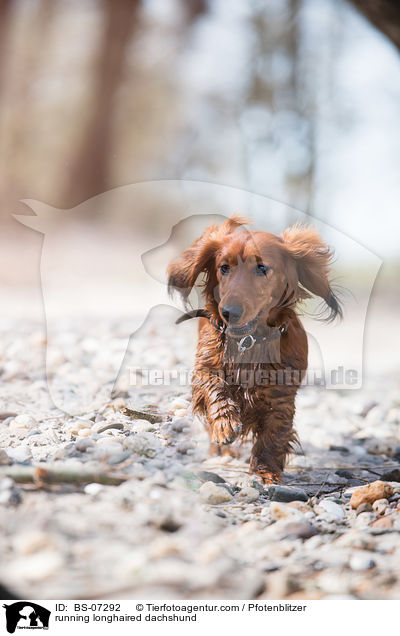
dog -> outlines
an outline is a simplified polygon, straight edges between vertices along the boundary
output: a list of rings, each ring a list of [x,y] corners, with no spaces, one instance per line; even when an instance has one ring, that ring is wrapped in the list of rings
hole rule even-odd
[[[306,334],[297,314],[298,303],[309,297],[320,296],[329,312],[328,321],[342,316],[342,309],[329,278],[332,252],[314,229],[296,224],[279,236],[266,232],[237,229],[249,223],[248,219],[233,215],[221,224],[209,226],[197,240],[176,259],[167,268],[169,292],[179,291],[187,308],[189,294],[202,275],[202,293],[205,303],[204,309],[186,312],[177,322],[196,317],[200,318],[198,344],[192,382],[192,407],[194,413],[202,418],[209,432],[212,452],[222,453],[224,446],[252,434],[254,442],[250,459],[250,469],[264,484],[279,483],[287,458],[297,440],[293,425],[296,395],[307,368],[308,347]]]

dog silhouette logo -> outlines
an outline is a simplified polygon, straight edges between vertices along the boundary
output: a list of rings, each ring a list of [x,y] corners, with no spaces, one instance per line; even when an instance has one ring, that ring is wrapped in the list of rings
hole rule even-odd
[[[10,604],[4,604],[3,606],[6,611],[6,626],[8,633],[13,634],[16,629],[48,629],[50,616],[51,612],[47,609],[35,603],[28,601],[21,601]]]

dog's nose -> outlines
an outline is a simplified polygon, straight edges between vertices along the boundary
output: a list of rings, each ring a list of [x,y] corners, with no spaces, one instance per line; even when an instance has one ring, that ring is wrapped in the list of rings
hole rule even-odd
[[[225,320],[230,323],[237,323],[242,315],[243,311],[243,307],[236,305],[230,305],[222,308],[222,315]]]

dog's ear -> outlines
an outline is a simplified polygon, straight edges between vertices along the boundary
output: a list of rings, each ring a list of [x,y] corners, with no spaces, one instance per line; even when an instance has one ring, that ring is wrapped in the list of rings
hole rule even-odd
[[[179,292],[186,302],[188,297],[200,274],[204,272],[206,276],[205,287],[212,287],[213,284],[215,255],[220,245],[218,241],[210,239],[209,234],[206,230],[201,237],[195,240],[191,247],[187,249],[176,259],[170,263],[167,270],[168,278],[168,288],[170,295],[175,291]]]
[[[186,301],[201,272],[205,274],[205,294],[212,296],[217,283],[215,263],[216,254],[220,248],[223,237],[232,232],[238,227],[248,222],[247,219],[234,215],[229,218],[220,225],[213,225],[208,227],[198,239],[176,259],[170,263],[167,269],[168,279],[168,288],[171,295],[175,291],[179,292],[185,301]]]
[[[332,289],[329,278],[330,270],[330,265],[333,255],[331,249],[324,243],[319,235],[313,228],[296,225],[285,231],[282,237],[287,250],[295,261],[299,283],[312,294],[322,298],[330,310],[327,320],[331,321],[338,317],[342,318],[342,309],[337,297]]]

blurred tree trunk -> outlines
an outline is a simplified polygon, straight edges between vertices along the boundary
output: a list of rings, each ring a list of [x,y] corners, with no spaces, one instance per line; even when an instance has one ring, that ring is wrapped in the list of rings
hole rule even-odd
[[[138,10],[140,6],[140,0],[104,0],[104,31],[101,39],[99,53],[97,61],[95,83],[93,99],[93,111],[88,125],[66,180],[64,198],[65,203],[71,207],[91,197],[104,191],[110,186],[109,179],[109,168],[113,137],[112,133],[115,108],[115,97],[123,74],[126,50],[138,19]]]
[[[4,72],[5,66],[7,58],[8,36],[11,12],[12,0],[0,0],[0,92],[3,84]]]
[[[33,183],[25,182],[22,168],[29,159],[33,152],[32,134],[34,130],[33,117],[35,100],[32,95],[48,54],[47,47],[52,26],[52,19],[57,6],[56,0],[41,0],[29,6],[30,16],[29,22],[25,29],[24,45],[17,52],[9,34],[14,11],[16,25],[20,21],[18,3],[14,0],[0,0],[0,92],[3,98],[4,118],[0,130],[2,137],[0,156],[0,209],[4,211],[4,221],[10,222],[9,211],[15,204],[16,199],[32,195]],[[7,72],[7,67],[10,57],[19,59],[17,72]]]
[[[3,92],[4,94],[6,79],[6,67],[8,56],[8,39],[9,27],[11,19],[11,10],[12,0],[0,0],[0,96],[4,102]],[[8,185],[3,166],[2,156],[2,152],[0,152],[0,223],[7,222],[9,221],[9,215],[7,210],[8,196]],[[4,145],[4,137],[3,133],[1,139],[3,148]]]
[[[400,51],[400,4],[399,0],[349,0],[375,27],[391,40]]]
[[[197,20],[201,16],[208,12],[209,8],[208,4],[208,0],[182,0],[182,5],[187,23],[191,24]]]

